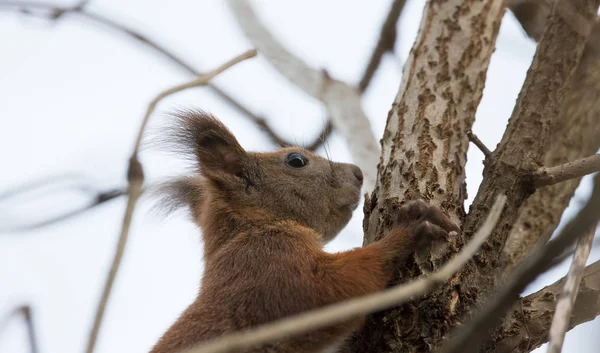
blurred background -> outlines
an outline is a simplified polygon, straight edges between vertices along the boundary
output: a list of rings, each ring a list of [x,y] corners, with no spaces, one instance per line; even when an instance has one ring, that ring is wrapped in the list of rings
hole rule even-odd
[[[18,305],[31,305],[41,353],[67,353],[83,351],[120,231],[126,199],[113,193],[125,189],[127,164],[145,108],[160,91],[195,77],[178,63],[118,28],[100,23],[105,19],[141,34],[199,72],[208,71],[251,47],[235,22],[224,0],[185,1],[107,0],[86,2],[83,12],[52,12],[52,8],[77,5],[68,1],[38,2],[34,12],[3,6],[0,0],[0,123],[0,353],[29,352],[26,328],[21,317],[6,318]],[[200,233],[183,211],[165,219],[152,212],[152,200],[143,195],[134,215],[129,242],[99,337],[96,352],[146,352],[195,297],[202,272]],[[340,0],[268,1],[251,2],[261,20],[288,49],[315,68],[325,68],[332,77],[357,85],[369,60],[392,1],[344,1]],[[256,116],[264,118],[277,134],[291,143],[308,144],[317,138],[327,120],[324,107],[284,79],[260,55],[235,66],[211,81]],[[495,147],[501,137],[535,50],[535,43],[528,38],[509,11],[503,20],[473,132],[490,148]],[[408,0],[397,24],[398,34],[393,52],[387,53],[362,99],[376,137],[381,137],[389,109],[399,87],[403,65],[416,36],[425,0]],[[269,151],[277,147],[255,123],[207,87],[187,90],[161,101],[149,127],[149,133],[159,133],[171,109],[191,107],[206,109],[221,119],[248,150]],[[186,172],[186,163],[155,149],[145,147],[140,156],[148,185]],[[597,352],[600,320],[581,325],[567,334],[564,352]],[[358,208],[349,226],[327,248],[328,252],[344,250],[362,245],[362,208]],[[483,154],[471,145],[467,162],[468,208],[481,180]],[[337,161],[352,161],[344,141],[335,131],[317,152]],[[585,177],[562,221],[574,215],[591,190],[590,177]],[[569,261],[539,278],[526,292],[533,292],[565,275]],[[593,249],[588,264],[600,259],[600,252]]]

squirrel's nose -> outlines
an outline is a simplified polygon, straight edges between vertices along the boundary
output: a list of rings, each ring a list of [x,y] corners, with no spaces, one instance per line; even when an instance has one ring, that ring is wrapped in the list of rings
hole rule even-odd
[[[361,185],[362,185],[364,177],[362,172],[360,168],[357,166],[353,166],[352,169],[352,171],[354,175]]]

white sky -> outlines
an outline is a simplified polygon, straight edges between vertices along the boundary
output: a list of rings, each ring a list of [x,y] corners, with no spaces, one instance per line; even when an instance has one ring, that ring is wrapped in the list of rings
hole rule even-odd
[[[127,162],[145,106],[160,91],[191,78],[170,62],[121,34],[68,14],[58,24],[0,10],[0,35],[2,46],[0,58],[0,146],[0,193],[41,178],[67,174],[82,175],[93,186],[102,189],[124,185]],[[32,304],[42,353],[82,352],[106,273],[111,262],[121,224],[126,199],[120,198],[72,219],[30,232],[0,232],[0,318],[22,303]],[[152,203],[143,197],[133,219],[130,239],[99,338],[97,352],[146,352],[195,296],[202,271],[200,233],[181,213],[162,221],[149,211]],[[263,1],[253,2],[261,19],[288,48],[313,66],[326,68],[332,76],[356,84],[369,58],[391,1]],[[201,70],[208,70],[250,48],[222,0],[173,1],[105,0],[92,2],[89,9],[134,28],[163,45]],[[255,58],[232,68],[213,81],[258,114],[264,115],[280,134],[299,143],[312,140],[324,122],[324,108],[280,77],[262,58]],[[499,142],[535,49],[535,44],[525,36],[510,12],[503,21],[474,131],[492,149]],[[377,136],[382,134],[388,110],[399,87],[402,66],[416,34],[424,1],[409,1],[398,24],[399,36],[395,55],[387,55],[362,102]],[[199,107],[210,111],[222,119],[248,150],[269,150],[274,148],[254,126],[203,87],[171,97],[159,104],[159,113],[178,107]],[[35,198],[0,204],[0,225],[15,225],[44,218],[85,201],[85,197],[73,192],[55,194],[42,200]],[[148,184],[184,171],[182,163],[163,153],[147,149],[141,156]],[[27,353],[26,332],[20,320],[13,320],[0,333],[0,353]],[[593,334],[600,326],[597,322],[582,325],[568,334],[564,352],[594,352]],[[351,223],[327,249],[335,252],[362,244],[362,212],[360,207]],[[469,204],[481,180],[482,153],[471,147],[467,169]],[[352,161],[342,139],[335,134],[328,142],[330,156],[337,161]],[[553,282],[567,272],[568,263],[541,277],[527,292]],[[583,201],[591,189],[588,177],[576,195]],[[156,114],[152,127],[165,122]],[[600,258],[594,251],[588,263]]]

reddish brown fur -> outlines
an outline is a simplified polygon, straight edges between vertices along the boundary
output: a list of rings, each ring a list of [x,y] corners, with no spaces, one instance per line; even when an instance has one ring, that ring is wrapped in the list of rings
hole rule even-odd
[[[336,254],[324,253],[322,246],[334,237],[347,223],[359,200],[362,175],[357,166],[331,162],[312,153],[298,148],[288,148],[272,153],[246,153],[226,128],[212,116],[202,112],[186,112],[179,115],[179,125],[173,136],[197,158],[199,175],[177,180],[166,189],[177,203],[188,203],[203,235],[205,268],[199,295],[157,343],[150,353],[174,353],[227,333],[252,327],[301,312],[384,289],[390,281],[394,268],[413,252],[419,241],[432,236],[444,236],[446,231],[458,229],[436,208],[428,206],[421,201],[410,203],[400,209],[396,228],[381,241],[366,247]],[[340,343],[362,324],[364,318],[360,317],[344,323],[272,344],[251,349],[246,352],[321,352]],[[284,162],[290,152],[300,153],[309,159],[305,168],[293,168]]]

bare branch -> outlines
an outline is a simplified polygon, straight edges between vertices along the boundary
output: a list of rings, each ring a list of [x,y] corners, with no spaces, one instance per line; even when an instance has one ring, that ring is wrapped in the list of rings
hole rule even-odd
[[[506,199],[505,195],[499,195],[496,200],[485,221],[469,243],[452,259],[439,270],[426,277],[417,279],[381,292],[353,299],[272,322],[253,329],[224,336],[192,349],[188,349],[183,353],[213,353],[226,352],[267,343],[292,335],[298,335],[313,330],[319,329],[357,316],[364,315],[392,307],[424,294],[436,286],[447,281],[466,263],[471,260],[474,255],[485,241],[501,215]]]
[[[491,341],[486,344],[487,349],[482,352],[506,353],[521,352],[530,352],[548,341],[548,331],[555,312],[557,301],[564,287],[566,278],[562,278],[557,282],[519,300],[513,307],[502,325],[494,334]],[[580,287],[569,322],[569,330],[580,324],[593,320],[600,314],[600,261],[586,267]]]
[[[29,345],[31,353],[39,353],[38,345],[37,336],[35,332],[35,328],[32,317],[32,310],[29,305],[25,305],[16,309],[4,319],[3,326],[5,326],[13,316],[22,316],[25,322],[27,328],[28,338]]]
[[[600,215],[597,211],[600,207],[600,173],[595,178],[594,186],[591,197],[583,208],[564,228],[557,237],[544,246],[528,255],[523,262],[518,265],[515,270],[505,282],[496,286],[496,292],[480,311],[475,314],[472,320],[463,326],[457,329],[456,337],[448,342],[440,352],[444,353],[467,353],[479,351],[480,342],[487,338],[490,330],[496,326],[501,318],[512,305],[523,289],[539,275],[547,270],[556,256],[560,255],[564,248],[570,246],[576,239],[589,231],[600,220]]]
[[[592,230],[587,232],[579,239],[574,257],[564,285],[563,290],[557,304],[551,327],[549,333],[549,342],[548,353],[561,353],[565,335],[568,329],[570,319],[575,301],[579,290],[579,286],[584,272],[586,262],[590,253],[595,232],[595,225]]]
[[[253,44],[282,75],[312,97],[321,101],[326,107],[333,123],[336,128],[345,138],[349,149],[354,161],[363,171],[365,177],[364,190],[371,190],[374,185],[376,174],[376,166],[380,151],[368,119],[362,109],[360,95],[356,89],[340,81],[333,79],[320,70],[316,70],[310,67],[284,48],[260,22],[251,7],[246,0],[229,0],[230,7],[238,23]]]
[[[492,153],[478,137],[470,130],[468,131],[467,132],[467,138],[468,136],[470,142],[477,146],[487,159]]]
[[[585,175],[600,171],[600,153],[592,156],[584,158],[557,166],[553,167],[544,167],[535,172],[534,177],[534,182],[536,187],[552,185],[568,180],[585,176]]]
[[[385,53],[389,51],[393,51],[397,37],[396,25],[407,0],[394,0],[386,18],[382,26],[378,42],[373,52],[369,62],[358,85],[358,91],[363,92],[366,90],[379,66],[382,58]]]
[[[216,69],[191,81],[164,91],[151,101],[148,107],[139,130],[135,143],[133,152],[129,162],[128,177],[128,201],[124,216],[120,237],[110,270],[108,274],[101,298],[99,302],[94,321],[89,337],[86,352],[93,353],[104,314],[112,288],[115,279],[124,253],[133,214],[137,200],[141,194],[143,181],[143,168],[137,157],[139,148],[146,125],[151,115],[159,101],[168,96],[189,88],[205,85],[215,76],[232,66],[244,60],[256,56],[256,50],[250,50],[238,56],[222,65]]]
[[[14,199],[18,198],[20,203],[27,194],[33,194],[39,199],[47,199],[53,193],[63,192],[66,190],[80,192],[86,194],[91,198],[90,202],[82,207],[59,214],[43,220],[30,221],[25,225],[10,226],[5,223],[0,227],[0,231],[25,231],[50,225],[78,215],[97,206],[121,196],[126,195],[126,190],[118,188],[118,189],[99,190],[95,189],[91,182],[81,176],[75,175],[61,175],[45,178],[22,185],[0,193],[0,202],[7,202],[6,200]]]
[[[150,38],[123,24],[98,14],[88,11],[81,5],[86,5],[87,1],[83,1],[72,7],[63,6],[46,2],[24,1],[0,1],[0,8],[7,8],[10,10],[19,10],[23,13],[33,15],[36,10],[40,10],[47,11],[47,17],[52,20],[56,20],[60,18],[65,14],[71,14],[78,15],[103,26],[123,34],[136,41],[150,48],[186,72],[196,77],[203,74],[171,51]],[[220,98],[235,108],[241,114],[249,119],[261,129],[270,138],[272,142],[279,146],[290,146],[295,144],[280,137],[270,126],[265,119],[253,113],[232,97],[222,89],[211,83],[206,86]],[[315,138],[313,142],[308,144],[311,150],[315,150],[322,145],[324,132],[330,131],[324,128],[323,132]]]
[[[157,104],[163,99],[171,95],[187,89],[207,84],[212,78],[218,75],[232,66],[242,61],[253,57],[257,54],[256,50],[250,50],[225,63],[215,70],[206,74],[200,76],[193,80],[177,86],[168,89],[162,92],[152,100],[148,107],[139,130],[134,149],[134,155],[138,155],[138,151],[146,125]]]

